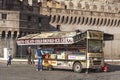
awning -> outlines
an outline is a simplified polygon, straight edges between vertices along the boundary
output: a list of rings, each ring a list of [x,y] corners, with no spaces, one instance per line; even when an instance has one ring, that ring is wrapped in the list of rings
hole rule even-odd
[[[112,34],[104,33],[104,41],[114,40],[114,35]]]
[[[75,37],[76,33],[77,32],[43,32],[45,33],[34,34],[30,34],[20,38],[18,38],[17,43],[19,45],[41,45],[56,44],[73,44],[74,43],[73,38],[74,35]]]
[[[54,44],[52,45],[57,44],[72,44],[82,41],[80,40],[84,40],[87,36],[83,35],[83,33],[82,33],[78,35],[76,35],[76,32],[62,32],[64,31],[59,32],[55,31],[57,32],[53,31],[55,32],[44,32],[37,34],[30,34],[20,38],[18,38],[17,43],[19,45],[49,45],[50,43],[50,45]],[[113,38],[114,36],[110,34],[104,33],[103,35],[105,36],[103,37],[104,41],[109,40],[113,40]],[[89,29],[88,31],[90,31]]]

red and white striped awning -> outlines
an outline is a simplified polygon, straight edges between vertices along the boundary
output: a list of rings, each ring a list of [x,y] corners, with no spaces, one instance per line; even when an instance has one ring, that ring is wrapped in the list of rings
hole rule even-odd
[[[34,34],[30,34],[20,38],[18,38],[17,43],[19,45],[41,45],[56,44],[73,44],[74,43],[73,36],[77,35],[76,34],[76,32],[43,32],[45,33]]]

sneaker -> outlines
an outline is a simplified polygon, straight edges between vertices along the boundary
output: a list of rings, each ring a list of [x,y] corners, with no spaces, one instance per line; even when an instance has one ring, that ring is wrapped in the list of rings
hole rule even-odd
[[[39,71],[37,68],[36,71]]]
[[[43,69],[39,70],[42,71],[42,70]]]

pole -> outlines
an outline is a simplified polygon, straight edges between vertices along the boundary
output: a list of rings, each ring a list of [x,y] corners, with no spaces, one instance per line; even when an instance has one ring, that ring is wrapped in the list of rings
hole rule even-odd
[[[86,70],[86,74],[90,73],[89,72],[88,65],[88,40],[87,38],[86,49],[87,49],[86,52],[86,65],[87,69]],[[88,33],[87,32],[87,34],[88,34]]]
[[[111,59],[113,62],[112,56],[113,58],[112,53],[112,39],[111,42]]]
[[[20,57],[22,58],[22,44],[21,47],[21,53]]]

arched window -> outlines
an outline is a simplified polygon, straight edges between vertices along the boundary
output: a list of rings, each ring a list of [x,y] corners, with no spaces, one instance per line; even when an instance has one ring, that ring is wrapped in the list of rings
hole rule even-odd
[[[84,18],[83,16],[81,24],[83,24],[85,20],[85,16]]]
[[[6,38],[5,37],[5,31],[2,31],[2,39]]]
[[[77,24],[79,24],[81,19],[81,17],[79,17],[78,20]]]
[[[8,31],[7,37],[8,39],[11,38],[11,31]]]
[[[84,22],[85,26],[88,22],[88,18],[89,20],[88,16],[86,19],[85,17],[85,24]]]
[[[14,31],[13,38],[14,40],[17,36],[17,31]]]
[[[54,23],[56,19],[56,14],[55,16],[54,14],[52,23]]]
[[[77,4],[78,9],[81,9],[82,7],[80,3]]]
[[[61,2],[61,8],[66,9],[67,9],[67,4],[66,6],[64,2]]]
[[[103,24],[103,26],[106,25],[107,20],[106,18]]]
[[[86,10],[89,10],[89,4],[85,4]]]
[[[103,23],[103,17],[100,22],[100,27]]]
[[[90,18],[89,26],[90,24],[91,26],[91,24],[93,20],[93,18]]]
[[[97,6],[95,5],[93,5],[93,10],[97,10]]]
[[[73,21],[73,24],[75,24],[77,19],[77,17],[75,17]]]
[[[69,4],[69,8],[72,9],[73,9],[74,5],[70,0]]]
[[[60,25],[58,25],[57,24],[56,29],[60,31]]]
[[[102,4],[101,9],[101,11],[104,11],[104,6]]]
[[[73,20],[73,16],[72,18],[71,16],[69,24],[71,24]]]
[[[91,25],[95,25],[96,21],[96,18],[93,19],[93,24]]]
[[[115,12],[118,12],[118,8],[116,6],[115,8]]]
[[[68,23],[69,17],[67,15],[65,22],[66,23]]]
[[[111,11],[111,6],[108,6],[108,10]]]
[[[61,21],[62,24],[64,22],[64,18],[66,17],[62,16]]]
[[[57,18],[57,24],[60,20],[60,15],[58,15]]]

